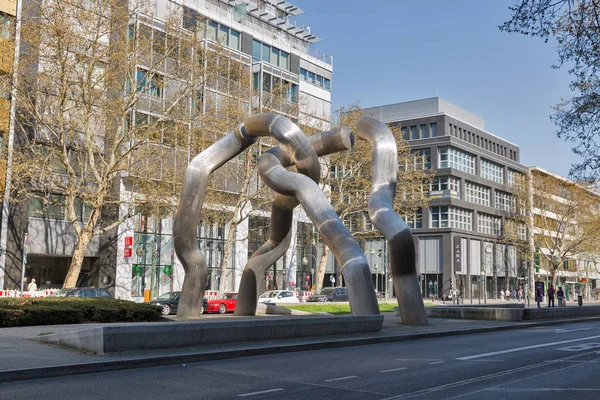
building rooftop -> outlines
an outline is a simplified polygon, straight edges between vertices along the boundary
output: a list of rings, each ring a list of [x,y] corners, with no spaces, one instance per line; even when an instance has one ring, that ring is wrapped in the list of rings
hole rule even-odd
[[[365,108],[365,112],[372,112],[374,117],[386,123],[431,116],[445,114],[474,127],[482,131],[507,143],[517,146],[517,145],[505,139],[485,130],[485,121],[482,117],[440,97],[431,97],[433,98],[422,99],[380,106]]]
[[[479,129],[485,130],[485,122],[483,118],[452,103],[440,97],[434,97],[432,98],[422,99],[368,108],[365,110],[374,111],[375,117],[386,123],[409,119],[424,117],[433,115],[446,114],[451,116]]]

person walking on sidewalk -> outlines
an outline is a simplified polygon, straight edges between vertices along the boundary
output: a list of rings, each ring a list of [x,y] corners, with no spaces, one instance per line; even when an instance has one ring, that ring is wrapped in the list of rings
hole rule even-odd
[[[37,291],[37,287],[36,280],[34,279],[32,279],[31,283],[28,285],[27,290],[31,292],[33,291]]]
[[[543,296],[543,291],[541,285],[537,287],[536,292],[536,297],[537,307],[540,308],[541,308],[540,304],[542,300]]]
[[[500,294],[500,298],[503,302],[505,299],[504,300],[504,295],[505,295],[503,290],[501,288],[499,294]]]
[[[548,307],[552,306],[554,309],[554,297],[555,291],[552,284],[550,287],[547,291],[548,299]]]
[[[563,307],[566,306],[564,294],[564,293],[561,286],[558,290],[557,293],[557,298],[559,306],[559,307]]]

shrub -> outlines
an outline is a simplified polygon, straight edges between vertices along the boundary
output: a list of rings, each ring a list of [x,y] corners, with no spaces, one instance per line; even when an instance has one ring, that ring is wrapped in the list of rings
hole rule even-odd
[[[28,299],[14,298],[0,299],[0,327],[6,327],[40,325],[71,324],[95,322],[139,322],[158,321],[161,315],[159,307],[143,303],[136,303],[117,299],[95,298],[49,298],[34,298]]]

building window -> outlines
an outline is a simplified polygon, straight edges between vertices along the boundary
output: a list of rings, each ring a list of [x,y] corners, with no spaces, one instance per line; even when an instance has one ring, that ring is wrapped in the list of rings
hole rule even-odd
[[[416,150],[412,152],[412,160],[410,160],[408,165],[405,166],[405,170],[409,171],[410,170],[416,170],[431,169],[431,149],[423,149],[421,150]]]
[[[439,168],[454,168],[471,174],[475,174],[475,157],[470,154],[461,151],[450,147],[441,147],[438,149],[439,157]]]
[[[420,208],[416,210],[411,214],[409,214],[405,215],[405,220],[407,224],[410,229],[418,229],[422,228],[422,209]]]
[[[490,189],[470,182],[465,182],[465,201],[485,206],[490,206]]]
[[[408,139],[409,141],[408,129],[406,127],[403,127],[401,128],[402,138],[407,141]]]
[[[260,42],[256,40],[253,40],[253,51],[252,55],[254,61],[264,61],[276,66],[280,68],[285,70],[289,70],[289,54],[286,52],[276,48]]]
[[[514,196],[508,193],[496,190],[495,195],[495,205],[494,203],[495,208],[501,211],[511,212],[515,212],[516,208],[515,207],[515,200]]]
[[[490,215],[479,213],[478,216],[478,227],[477,232],[481,233],[493,235],[501,235],[501,218]]]
[[[440,207],[430,207],[430,228],[444,228],[448,227],[448,206],[444,206]]]
[[[163,76],[155,73],[150,74],[148,70],[143,69],[139,68],[137,72],[137,91],[157,97],[162,98],[164,94],[164,80]]]
[[[412,126],[410,127],[411,135],[411,140],[414,140],[419,139],[419,135],[418,131],[417,126]]]
[[[430,187],[431,191],[442,191],[449,190],[452,192],[451,195],[453,197],[460,197],[460,180],[456,178],[452,177],[436,177],[433,181]]]
[[[303,80],[309,83],[322,88],[329,91],[331,90],[331,83],[330,79],[328,79],[320,75],[310,72],[305,69],[301,68],[300,71],[300,75]]]
[[[457,229],[468,230],[472,230],[472,211],[454,207],[443,206],[439,207],[430,207],[430,228],[440,228],[451,227]]]
[[[428,128],[426,124],[422,124],[421,126],[420,124],[420,130],[421,138],[428,138],[429,136]]]
[[[0,37],[10,40],[12,39],[12,32],[13,18],[5,14],[1,13],[0,14]]]
[[[517,172],[513,170],[509,169],[508,168],[507,175],[507,182],[509,186],[510,186],[514,185]]]
[[[480,174],[482,178],[498,183],[503,184],[504,182],[504,169],[501,165],[482,159],[481,158],[480,164],[481,170]]]
[[[437,124],[435,123],[431,123],[430,126],[431,133],[431,137],[437,137]]]

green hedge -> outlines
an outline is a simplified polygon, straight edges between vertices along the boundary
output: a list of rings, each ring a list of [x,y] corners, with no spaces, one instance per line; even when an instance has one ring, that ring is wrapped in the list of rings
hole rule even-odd
[[[122,300],[99,298],[49,298],[14,298],[0,299],[0,327],[7,327],[41,325],[70,324],[101,322],[135,322],[158,321],[161,315],[159,307],[144,303],[136,303]]]

